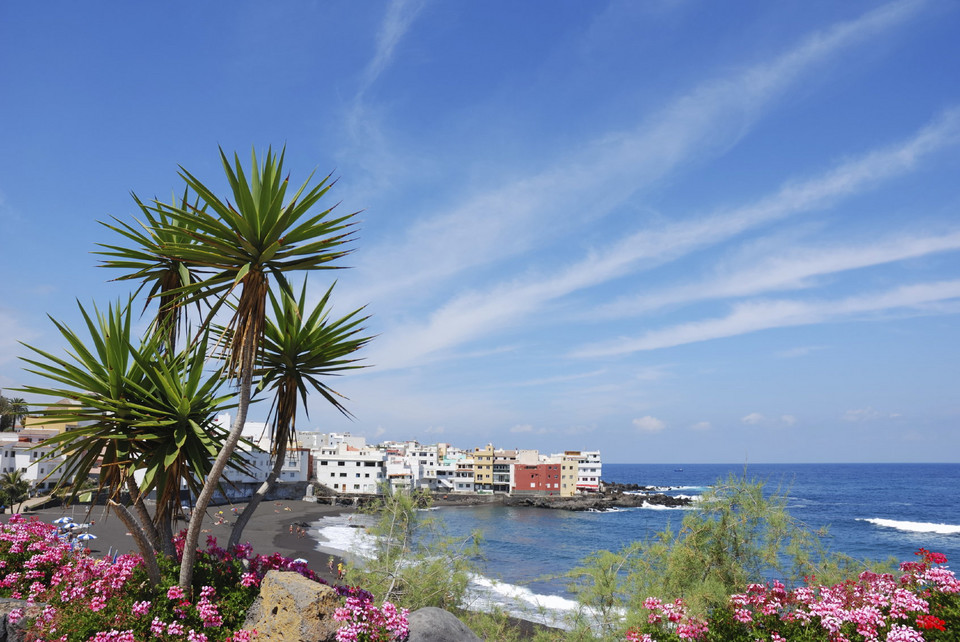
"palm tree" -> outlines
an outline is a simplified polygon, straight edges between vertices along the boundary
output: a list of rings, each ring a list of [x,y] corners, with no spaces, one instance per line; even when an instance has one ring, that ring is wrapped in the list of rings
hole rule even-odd
[[[171,244],[191,245],[196,242],[190,234],[195,230],[190,220],[171,218],[166,213],[171,209],[200,211],[198,198],[191,205],[189,189],[185,189],[179,201],[175,198],[169,206],[158,202],[148,207],[134,192],[132,196],[146,222],[139,222],[139,229],[115,218],[116,225],[100,222],[106,227],[127,238],[134,245],[124,246],[97,244],[105,249],[94,253],[114,258],[104,260],[101,265],[131,271],[115,280],[138,280],[142,282],[134,297],[146,286],[150,286],[144,311],[154,298],[160,302],[155,319],[155,329],[165,334],[173,350],[184,316],[184,308],[177,305],[177,293],[182,288],[198,282],[199,278],[195,269],[178,258],[162,255],[161,248]]]
[[[156,554],[173,555],[172,524],[180,509],[180,487],[197,492],[212,469],[211,462],[221,449],[226,433],[214,423],[217,413],[227,408],[232,395],[221,395],[222,377],[205,369],[206,340],[198,341],[199,350],[170,351],[164,334],[150,334],[136,345],[131,338],[131,308],[119,304],[92,315],[79,306],[90,337],[86,340],[62,323],[52,320],[71,349],[65,359],[28,346],[39,358],[23,358],[29,371],[55,383],[53,387],[27,386],[22,391],[56,399],[69,398],[76,404],[49,403],[39,404],[41,419],[80,424],[78,428],[47,439],[43,444],[51,449],[44,459],[64,458],[59,467],[63,484],[74,486],[70,498],[74,499],[93,468],[100,466],[98,490],[106,493],[111,507],[134,537],[145,560],[151,581],[160,582]],[[155,514],[151,516],[142,498],[155,490],[157,498]],[[126,490],[138,518],[130,513],[120,496]],[[135,473],[143,473],[142,481],[136,482]]]
[[[351,416],[341,401],[343,397],[324,382],[323,378],[363,367],[357,363],[358,359],[348,358],[370,341],[371,337],[358,336],[365,330],[360,326],[370,317],[361,317],[362,307],[337,320],[330,320],[327,306],[333,289],[332,285],[310,314],[306,317],[306,280],[298,300],[283,291],[279,297],[270,292],[274,318],[268,319],[257,373],[260,377],[259,388],[273,390],[274,396],[271,449],[274,465],[265,482],[260,486],[234,524],[227,546],[239,545],[243,530],[259,504],[275,485],[284,463],[288,446],[295,442],[295,422],[300,398],[307,411],[307,399],[311,388],[319,393],[343,415]]]
[[[0,492],[4,499],[4,503],[9,503],[13,512],[18,512],[22,508],[22,504],[29,496],[30,485],[29,481],[23,478],[22,472],[17,470],[0,475]],[[13,507],[15,503],[20,503],[19,508],[15,511]]]
[[[291,199],[285,203],[288,178],[283,176],[284,150],[278,156],[269,149],[261,163],[253,152],[249,180],[236,153],[232,164],[221,148],[220,156],[234,202],[222,200],[182,166],[180,174],[189,189],[196,193],[203,207],[154,205],[157,220],[151,223],[152,238],[157,239],[155,255],[196,270],[198,280],[166,292],[176,300],[167,305],[181,307],[202,301],[212,303],[202,326],[206,328],[223,305],[234,308],[227,327],[230,340],[226,353],[225,373],[239,384],[239,396],[236,419],[196,500],[194,514],[189,526],[181,565],[180,586],[189,590],[204,513],[237,446],[250,404],[254,371],[266,321],[266,302],[272,279],[283,290],[291,292],[286,275],[297,270],[336,269],[335,262],[350,252],[343,247],[352,239],[352,214],[332,218],[332,207],[314,214],[311,210],[331,187],[328,176],[310,188],[312,174]],[[156,274],[123,263],[124,249],[112,246],[115,258],[104,265],[136,270],[122,277],[156,283]],[[162,237],[171,221],[188,239],[168,240]]]
[[[24,399],[20,398],[6,398],[0,394],[0,431],[9,431],[14,430],[17,423],[24,421],[29,411],[29,409]]]
[[[16,397],[7,400],[7,406],[6,415],[10,418],[11,424],[11,429],[15,429],[15,426],[19,423],[23,428],[23,423],[29,412],[29,408],[24,398]]]

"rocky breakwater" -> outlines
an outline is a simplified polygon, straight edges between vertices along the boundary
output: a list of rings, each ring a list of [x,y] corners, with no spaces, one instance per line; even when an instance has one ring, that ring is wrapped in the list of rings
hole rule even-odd
[[[604,511],[622,508],[637,508],[647,506],[659,506],[673,508],[685,507],[691,505],[691,499],[684,497],[675,497],[655,492],[627,492],[609,489],[602,493],[569,497],[547,496],[512,496],[504,498],[503,503],[508,506],[526,506],[577,511]]]

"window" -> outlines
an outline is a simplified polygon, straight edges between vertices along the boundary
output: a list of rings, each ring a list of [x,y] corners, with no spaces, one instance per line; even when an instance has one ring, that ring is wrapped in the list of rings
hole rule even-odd
[[[339,466],[345,466],[346,464],[346,462],[342,461],[340,461],[336,464]]]
[[[321,460],[320,463],[321,466],[325,466],[329,464],[328,463],[326,460]]]
[[[354,484],[354,489],[357,490],[361,487],[360,486],[359,484]]]
[[[340,473],[340,477],[346,477],[347,475],[347,473],[343,472],[344,473]]]

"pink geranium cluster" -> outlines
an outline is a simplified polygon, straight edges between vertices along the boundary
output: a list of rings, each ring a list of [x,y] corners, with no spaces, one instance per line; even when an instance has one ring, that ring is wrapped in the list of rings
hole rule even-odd
[[[15,608],[7,617],[13,624],[28,615],[34,619],[29,629],[28,639],[38,641],[45,640],[107,642],[134,642],[140,640],[185,640],[189,642],[208,642],[212,640],[249,641],[256,632],[220,630],[224,620],[213,586],[203,586],[196,604],[177,585],[153,595],[145,578],[140,555],[123,555],[113,559],[95,559],[84,551],[76,551],[57,537],[57,529],[34,518],[29,520],[16,514],[0,527],[0,595],[25,600],[29,608]]]
[[[665,602],[649,596],[644,602],[644,607],[648,612],[648,623],[659,627],[666,626],[671,630],[682,640],[701,640],[708,631],[707,622],[690,615],[687,608],[682,599],[677,599],[672,602]],[[630,642],[650,642],[654,638],[636,631],[628,631],[626,639]]]
[[[336,638],[338,642],[388,642],[405,640],[409,632],[407,617],[409,612],[407,609],[399,609],[390,602],[385,602],[379,608],[365,596],[351,596],[346,599],[345,606],[335,609],[334,619],[345,624],[337,631]]]
[[[788,591],[782,583],[748,585],[745,592],[730,596],[727,608],[712,613],[709,623],[689,618],[681,599],[669,604],[650,597],[643,603],[648,612],[648,626],[629,630],[625,638],[631,642],[654,642],[681,639],[710,640],[743,639],[783,642],[795,639],[841,642],[865,641],[870,642],[923,642],[927,640],[960,639],[960,583],[952,571],[942,565],[947,561],[943,555],[922,549],[917,553],[921,561],[901,563],[902,576],[864,572],[855,580],[831,586],[807,585]],[[938,637],[943,632],[957,637]]]

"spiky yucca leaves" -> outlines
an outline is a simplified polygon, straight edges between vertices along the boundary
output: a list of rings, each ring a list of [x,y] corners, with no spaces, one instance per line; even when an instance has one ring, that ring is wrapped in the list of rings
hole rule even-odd
[[[55,383],[50,387],[26,386],[21,391],[59,400],[65,398],[74,403],[66,404],[53,402],[38,404],[40,423],[72,423],[80,426],[44,441],[44,446],[52,448],[46,458],[64,457],[59,467],[62,483],[78,489],[96,466],[100,469],[98,490],[105,492],[119,512],[124,509],[119,502],[122,489],[128,489],[140,518],[141,535],[154,551],[171,552],[172,521],[179,514],[181,485],[198,492],[212,467],[212,460],[220,452],[227,432],[215,423],[217,413],[233,406],[227,403],[232,396],[219,394],[223,383],[218,373],[205,370],[205,340],[199,341],[198,350],[168,351],[164,337],[154,334],[135,344],[131,337],[131,306],[117,305],[91,315],[80,305],[89,335],[88,341],[62,323],[52,320],[69,346],[67,358],[58,357],[27,345],[39,358],[24,358],[28,371]],[[150,516],[141,498],[156,490],[157,502],[154,516]],[[230,464],[239,470],[244,464],[238,459]],[[142,482],[135,483],[136,472],[143,472]]]
[[[345,398],[330,387],[324,379],[364,367],[353,355],[371,340],[371,336],[363,336],[363,324],[370,316],[361,316],[362,308],[333,321],[329,317],[329,301],[334,286],[330,287],[320,301],[306,317],[306,280],[297,299],[283,291],[278,297],[271,292],[270,299],[274,315],[267,320],[261,356],[256,373],[260,378],[259,389],[271,390],[274,396],[271,427],[271,450],[274,466],[266,481],[257,491],[236,521],[229,540],[230,545],[238,544],[243,530],[257,507],[279,478],[288,446],[295,442],[295,423],[298,410],[298,399],[302,399],[304,409],[308,413],[308,394],[313,389],[345,416],[351,416],[342,402]]]
[[[157,249],[160,255],[195,268],[202,274],[201,280],[171,292],[179,298],[178,306],[202,301],[210,303],[210,311],[201,326],[208,327],[219,310],[229,303],[234,311],[227,325],[231,339],[226,357],[226,374],[237,380],[240,394],[235,422],[196,502],[196,511],[201,515],[207,508],[228,460],[239,441],[250,401],[256,357],[262,341],[267,310],[267,296],[273,280],[284,291],[291,292],[286,275],[294,270],[336,269],[335,262],[349,252],[344,246],[351,240],[353,214],[337,217],[331,215],[333,207],[314,212],[314,207],[330,188],[329,175],[311,188],[312,174],[291,198],[287,197],[288,178],[283,175],[284,151],[277,155],[270,148],[261,162],[253,152],[249,179],[236,153],[232,164],[221,148],[220,156],[233,201],[223,200],[183,167],[180,173],[188,188],[197,194],[204,207],[164,208],[166,215],[189,231],[190,242],[168,242]],[[180,584],[185,589],[190,587],[203,518],[190,520],[181,567]]]
[[[152,205],[144,204],[136,194],[132,195],[146,222],[138,221],[139,228],[120,221],[114,217],[116,225],[100,222],[104,226],[133,241],[130,247],[108,244],[97,244],[105,249],[94,253],[113,258],[102,260],[100,266],[124,270],[128,272],[114,280],[137,280],[142,282],[134,296],[149,285],[144,311],[155,298],[159,303],[154,323],[168,338],[171,348],[175,345],[185,314],[185,308],[178,304],[179,294],[185,286],[197,285],[199,278],[197,270],[179,258],[164,255],[161,249],[172,244],[188,245],[197,243],[189,232],[193,230],[192,222],[188,219],[173,219],[166,214],[172,209],[202,211],[198,198],[191,205],[188,187],[178,201],[175,197],[170,205],[154,201]]]
[[[255,351],[262,340],[267,298],[271,276],[284,290],[291,291],[286,276],[291,271],[340,268],[333,263],[348,254],[345,244],[351,240],[354,214],[332,217],[333,207],[316,212],[311,211],[332,186],[329,175],[310,188],[312,173],[289,201],[285,202],[289,178],[283,176],[284,149],[278,156],[269,149],[261,162],[253,152],[249,179],[236,153],[232,164],[221,148],[220,157],[234,201],[222,200],[185,168],[179,173],[188,186],[199,195],[204,207],[169,208],[165,213],[190,231],[190,240],[166,242],[159,251],[163,256],[183,262],[203,272],[203,281],[181,288],[182,302],[213,301],[213,313],[219,309],[238,286],[242,285],[230,324],[232,343],[228,358],[230,375],[239,378],[244,363],[252,363],[254,357],[245,353],[248,343]]]

